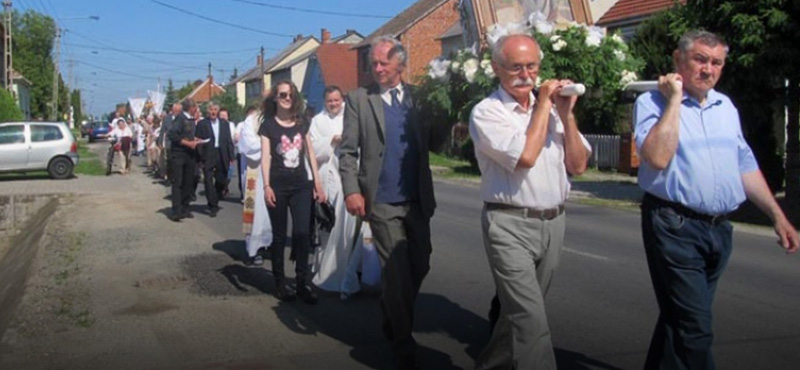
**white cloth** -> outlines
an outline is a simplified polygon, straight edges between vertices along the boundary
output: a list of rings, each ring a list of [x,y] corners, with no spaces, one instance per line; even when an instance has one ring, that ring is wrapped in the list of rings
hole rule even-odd
[[[316,256],[314,263],[314,274],[312,282],[321,289],[349,294],[355,293],[360,290],[360,285],[357,275],[358,268],[361,263],[362,239],[361,233],[355,235],[357,218],[347,213],[339,170],[338,149],[330,143],[335,135],[341,136],[343,128],[343,116],[344,108],[338,115],[332,116],[324,110],[313,118],[310,126],[309,133],[317,160],[320,179],[328,199],[335,209],[336,219],[335,225],[328,236],[325,246]]]
[[[260,137],[257,133],[258,127],[258,120],[256,115],[250,115],[243,123],[242,133],[238,146],[243,160],[245,161],[247,168],[255,169],[258,173],[258,178],[256,186],[255,208],[253,226],[250,234],[246,235],[245,241],[248,254],[251,257],[255,256],[259,248],[263,247],[268,248],[273,241],[271,225],[266,205],[263,187],[264,187],[261,166],[261,144]],[[245,171],[243,171],[243,176],[242,181],[245,181]]]
[[[483,201],[537,209],[551,209],[565,202],[570,189],[565,163],[564,138],[564,127],[555,109],[551,109],[546,142],[533,167],[516,169],[516,166],[525,146],[526,134],[536,100],[531,93],[531,103],[527,112],[504,90],[500,88],[488,97],[481,101],[472,111],[469,128],[479,166],[482,174],[481,195]],[[592,151],[588,142],[581,134],[581,139],[587,150]]]
[[[239,131],[239,127],[241,127],[241,123],[237,125],[233,122],[228,120],[229,124],[230,132],[232,136],[232,140],[234,145],[234,156],[238,155],[239,153],[238,144],[240,132]]]
[[[127,137],[133,137],[133,133],[129,126],[125,126],[124,130],[118,127],[120,126],[116,126],[109,134],[109,138],[110,137],[118,141],[122,139],[120,138]]]
[[[146,146],[146,141],[145,143],[146,138],[145,131],[144,127],[139,123],[135,123],[134,126],[134,132],[136,136],[137,144],[136,152],[141,152],[145,150]]]
[[[151,129],[151,133],[150,133],[152,140],[151,138],[151,143],[149,148],[147,149],[154,148],[158,148],[156,138],[160,136],[161,129],[160,125],[158,128]]]

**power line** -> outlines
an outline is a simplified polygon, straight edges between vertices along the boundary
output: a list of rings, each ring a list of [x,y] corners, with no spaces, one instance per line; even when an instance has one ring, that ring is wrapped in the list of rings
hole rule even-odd
[[[131,50],[112,47],[107,47],[70,43],[64,43],[64,44],[76,47],[85,48],[90,48],[100,50],[123,52],[128,52],[138,54],[148,54],[171,55],[203,55],[226,54],[234,54],[238,53],[258,51],[258,48],[252,48],[235,50],[217,51],[200,51],[196,52],[182,51],[167,51],[145,50]]]
[[[389,19],[394,18],[390,16],[348,13],[324,10],[317,10],[313,9],[284,6],[249,0],[231,0],[231,1],[243,3],[265,7],[300,12],[327,15],[350,17],[368,18]]]
[[[257,29],[244,26],[237,24],[226,22],[215,19],[180,8],[162,2],[157,0],[149,0],[152,2],[157,4],[174,10],[179,12],[215,23],[226,25],[230,27],[236,28],[253,32],[272,36],[293,38],[295,35],[284,34],[272,32],[264,31]]]
[[[80,61],[76,60],[75,63],[81,64],[92,67],[109,72],[127,76],[140,78],[145,79],[158,79],[151,76],[145,76],[124,72],[106,68],[98,65],[83,61]]]
[[[187,66],[166,62],[159,60],[150,58],[130,52],[124,49],[118,49],[116,51],[144,60],[156,63],[167,65],[174,67],[186,68],[188,69],[190,68],[198,70],[204,70],[204,68],[197,66]],[[112,48],[117,49],[111,46],[103,42],[93,39],[87,36],[81,34],[74,31],[70,31],[70,33],[74,34],[86,40],[97,43],[103,45],[108,48]]]

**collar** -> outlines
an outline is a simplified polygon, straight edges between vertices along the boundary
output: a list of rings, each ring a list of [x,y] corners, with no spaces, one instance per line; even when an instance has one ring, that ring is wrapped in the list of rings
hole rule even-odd
[[[721,104],[723,95],[712,88],[707,92],[706,97],[706,104],[702,108],[706,108],[717,105]],[[688,101],[699,107],[701,107],[700,103],[697,99],[688,94],[687,90],[683,90],[682,102]]]
[[[524,111],[520,103],[503,88],[501,86],[498,90],[498,95],[499,99],[506,109],[513,112]],[[532,92],[529,93],[530,99],[530,103],[528,107],[527,113],[531,112],[536,102],[536,98]]]
[[[396,89],[399,91],[399,94],[403,94],[404,92],[404,87],[402,81],[395,86],[387,88],[385,88],[379,85],[380,87],[380,93],[381,95],[386,94],[389,90]]]

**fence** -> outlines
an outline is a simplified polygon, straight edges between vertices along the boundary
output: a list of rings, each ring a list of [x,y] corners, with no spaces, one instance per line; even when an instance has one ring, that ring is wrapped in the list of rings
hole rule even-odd
[[[589,166],[594,168],[605,169],[617,169],[619,165],[620,145],[620,135],[585,135],[585,137],[592,147],[592,154],[589,160]]]

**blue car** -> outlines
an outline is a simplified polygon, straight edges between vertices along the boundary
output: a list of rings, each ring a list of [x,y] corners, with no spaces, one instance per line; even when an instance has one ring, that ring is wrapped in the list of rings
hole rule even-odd
[[[110,131],[110,125],[108,122],[98,121],[91,123],[91,127],[89,131],[89,142],[91,143],[97,140],[106,139],[106,137]]]

